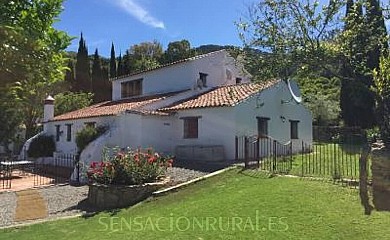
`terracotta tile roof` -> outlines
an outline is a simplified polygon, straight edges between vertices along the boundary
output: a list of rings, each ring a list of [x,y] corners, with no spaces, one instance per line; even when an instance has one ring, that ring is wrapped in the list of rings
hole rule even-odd
[[[204,54],[184,59],[169,63],[165,64],[152,68],[140,71],[139,71],[125,75],[119,76],[115,78],[112,78],[109,80],[113,81],[131,76],[137,75],[143,73],[155,70],[162,68],[167,67],[181,63],[187,62],[199,59],[216,54],[227,50],[223,49],[221,50],[220,50]]]
[[[160,109],[162,111],[170,111],[190,109],[196,108],[217,107],[230,106],[234,106],[252,95],[272,86],[281,80],[274,80],[266,82],[262,83],[246,83],[242,84],[217,87],[207,92],[188,99],[177,102],[167,107]]]
[[[139,114],[165,115],[169,114],[155,110],[153,111],[142,109],[142,107],[147,105],[164,99],[170,96],[174,95],[179,92],[174,93],[170,93],[151,96],[138,98],[134,98],[116,101],[108,101],[100,103],[81,109],[70,112],[60,115],[54,117],[53,121],[71,120],[76,119],[97,117],[106,116],[113,116],[118,114],[122,112],[131,112]]]
[[[163,108],[155,110],[148,110],[143,108],[149,104],[155,103],[182,92],[182,91],[151,96],[141,97],[115,101],[108,101],[96,104],[91,106],[54,117],[53,121],[59,121],[108,116],[113,116],[123,112],[135,113],[145,115],[159,115],[164,116],[169,115],[170,111],[198,108],[231,106],[234,106],[252,95],[277,83],[280,80],[276,80],[257,84],[253,83],[249,83],[234,85],[223,86],[214,88],[209,91],[180,101]]]

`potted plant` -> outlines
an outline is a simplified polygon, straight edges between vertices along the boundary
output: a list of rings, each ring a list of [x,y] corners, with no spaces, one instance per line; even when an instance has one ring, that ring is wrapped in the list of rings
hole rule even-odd
[[[103,209],[118,208],[132,205],[150,196],[153,192],[167,184],[169,180],[165,177],[166,169],[172,166],[173,159],[165,157],[157,153],[152,149],[138,149],[134,150],[129,149],[123,150],[107,149],[103,155],[103,161],[99,162],[92,162],[87,172],[87,175],[89,183],[88,202],[98,208]],[[113,152],[108,155],[107,152]]]

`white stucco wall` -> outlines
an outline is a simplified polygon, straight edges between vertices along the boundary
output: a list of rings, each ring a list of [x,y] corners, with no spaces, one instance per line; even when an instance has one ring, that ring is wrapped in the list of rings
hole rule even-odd
[[[249,78],[246,74],[236,63],[234,59],[228,55],[226,51],[221,51],[205,57],[177,64],[135,75],[123,78],[113,81],[113,100],[117,100],[121,99],[121,83],[139,79],[143,79],[142,94],[145,95],[149,95],[158,93],[169,92],[191,89],[195,87],[200,72],[208,74],[207,79],[207,87],[212,87],[229,84],[235,84],[236,77],[242,78],[242,82],[248,82]],[[226,71],[227,69],[233,74],[230,80],[227,79]]]
[[[302,141],[308,143],[312,143],[312,114],[303,105],[295,102],[291,99],[291,95],[289,91],[286,83],[282,81],[278,84],[258,94],[253,96],[235,107],[236,125],[236,136],[246,136],[257,135],[257,117],[262,117],[269,118],[268,125],[268,135],[283,144],[291,140],[293,144],[293,148],[294,152],[299,151],[301,148]],[[298,120],[298,139],[290,139],[290,120]],[[282,100],[287,101],[291,100],[290,102],[281,104]]]
[[[175,147],[181,145],[199,145],[203,146],[214,145],[220,145],[224,146],[224,159],[234,159],[235,153],[235,147],[234,114],[233,108],[228,107],[226,108],[205,108],[181,111],[176,114],[173,122],[174,126],[174,136],[173,136]],[[198,138],[192,139],[186,139],[183,137],[184,133],[184,122],[183,117],[200,117],[198,121]]]
[[[142,116],[135,114],[124,114],[118,116],[118,126],[117,131],[114,132],[110,142],[108,144],[112,146],[118,146],[123,148],[126,147],[136,148],[141,146],[142,126]]]
[[[96,126],[102,126],[100,125],[106,126],[115,127],[117,124],[114,116],[109,116],[107,117],[89,118],[72,120],[58,121],[52,121],[45,124],[45,134],[53,136],[56,144],[56,149],[59,152],[76,154],[77,152],[77,146],[75,142],[76,134],[78,132],[84,128],[86,123],[91,122],[96,122]],[[72,138],[71,136],[71,141],[67,141],[67,129],[66,124],[72,124],[71,132]],[[60,131],[63,131],[58,142],[55,138],[56,136],[56,125],[60,125]]]
[[[173,117],[167,116],[142,116],[142,127],[140,130],[142,131],[141,144],[140,146],[144,148],[151,147],[157,151],[164,154],[173,155],[173,152],[175,143],[174,132],[177,127],[174,123]]]

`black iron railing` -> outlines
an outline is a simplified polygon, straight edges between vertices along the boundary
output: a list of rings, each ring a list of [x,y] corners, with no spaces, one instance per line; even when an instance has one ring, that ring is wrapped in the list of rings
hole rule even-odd
[[[281,173],[287,173],[291,170],[292,166],[292,143],[291,141],[285,144],[283,144],[269,137],[249,136],[243,136],[239,137],[236,137],[235,141],[236,149],[236,161],[244,162],[245,168],[249,168],[254,167],[264,170]]]

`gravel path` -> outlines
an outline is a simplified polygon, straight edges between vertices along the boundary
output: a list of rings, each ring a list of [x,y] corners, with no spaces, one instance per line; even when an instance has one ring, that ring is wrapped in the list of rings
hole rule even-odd
[[[78,206],[79,202],[87,198],[88,192],[88,186],[81,186],[77,187],[68,185],[62,186],[54,186],[40,189],[40,192],[46,201],[49,215],[49,217],[59,217],[72,215],[83,212]]]
[[[208,172],[204,172],[198,171],[193,170],[184,168],[172,167],[173,168],[168,168],[167,173],[167,175],[171,178],[172,182],[172,186],[173,185],[191,180],[205,175],[209,173]]]
[[[11,225],[13,222],[13,220],[15,213],[17,201],[17,197],[15,193],[13,192],[2,192],[4,193],[0,193],[0,227],[3,226]]]
[[[77,187],[68,185],[58,185],[56,186],[44,187],[38,190],[46,201],[50,219],[55,218],[83,213],[90,211],[93,211],[85,201],[88,195],[88,186],[81,186]],[[1,227],[13,224],[13,220],[15,212],[17,200],[17,195],[13,192],[0,193],[0,227]],[[171,180],[170,186],[188,181],[208,174],[208,172],[197,171],[180,167],[173,167],[168,169],[167,174]]]

